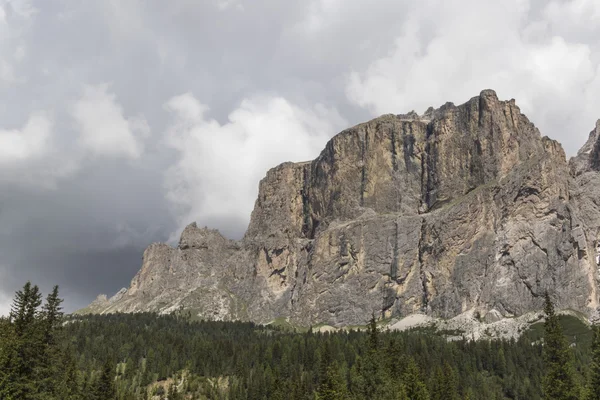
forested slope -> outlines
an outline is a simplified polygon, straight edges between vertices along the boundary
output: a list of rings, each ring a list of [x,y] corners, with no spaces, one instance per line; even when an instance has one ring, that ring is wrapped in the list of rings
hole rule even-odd
[[[366,329],[331,333],[297,332],[285,328],[237,322],[191,321],[189,315],[122,314],[61,317],[58,294],[53,292],[42,307],[40,293],[35,286],[27,286],[17,294],[10,318],[0,319],[0,398],[8,400],[43,399],[73,399],[94,400],[117,399],[291,399],[539,399],[560,381],[563,392],[545,398],[585,399],[588,382],[600,377],[600,336],[592,341],[592,330],[576,318],[556,316],[549,302],[546,312],[550,317],[544,325],[535,326],[516,340],[448,341],[445,333],[430,328],[405,332],[382,331],[373,319]],[[600,394],[600,387],[591,387],[590,393]]]

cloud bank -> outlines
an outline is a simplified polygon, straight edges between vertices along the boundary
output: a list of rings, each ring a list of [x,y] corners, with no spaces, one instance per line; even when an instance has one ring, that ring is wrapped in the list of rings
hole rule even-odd
[[[175,240],[182,227],[191,222],[218,228],[229,236],[240,237],[246,227],[260,180],[268,169],[283,161],[299,161],[315,158],[328,139],[342,129],[384,113],[420,112],[448,101],[462,103],[486,88],[494,88],[502,99],[513,98],[544,134],[561,141],[570,156],[583,144],[600,113],[600,4],[594,0],[483,0],[431,0],[415,1],[318,0],[277,2],[273,0],[149,1],[0,0],[0,274],[0,296],[8,297],[29,278],[47,290],[54,284],[62,285],[68,310],[84,305],[101,292],[112,293],[126,285],[138,269],[143,248],[153,241]]]
[[[311,159],[321,150],[332,133],[342,129],[347,123],[335,110],[326,108],[322,103],[306,109],[297,107],[281,97],[261,96],[243,100],[239,106],[229,114],[228,121],[222,124],[206,117],[208,107],[202,104],[190,93],[171,98],[164,107],[173,115],[173,121],[167,132],[166,144],[178,152],[177,161],[167,172],[166,183],[168,200],[180,211],[176,214],[179,224],[178,232],[191,221],[199,220],[211,226],[220,225],[225,234],[240,238],[247,225],[258,190],[257,182],[263,177],[268,169],[285,161],[302,161]]]

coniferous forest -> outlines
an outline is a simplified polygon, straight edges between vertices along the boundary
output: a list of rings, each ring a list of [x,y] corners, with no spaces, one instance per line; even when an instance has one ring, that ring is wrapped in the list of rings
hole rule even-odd
[[[27,283],[15,296],[10,316],[0,320],[0,399],[13,400],[46,399],[82,400],[135,399],[308,399],[430,399],[434,400],[475,399],[600,399],[600,330],[584,328],[586,332],[575,335],[567,334],[574,321],[557,315],[547,295],[545,311],[546,317],[544,325],[525,333],[517,340],[450,340],[430,328],[403,332],[388,332],[378,328],[374,317],[366,329],[330,333],[294,332],[289,329],[238,322],[193,321],[189,314],[159,315],[146,313],[97,316],[63,316],[57,286],[44,300],[37,286]]]

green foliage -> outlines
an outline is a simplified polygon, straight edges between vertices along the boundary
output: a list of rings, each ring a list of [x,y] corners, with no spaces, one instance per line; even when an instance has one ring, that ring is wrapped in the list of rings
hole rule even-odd
[[[114,363],[107,359],[104,363],[101,374],[96,382],[92,387],[91,391],[93,394],[95,400],[115,400],[116,396],[115,381],[115,370]]]
[[[343,331],[332,333],[296,332],[276,326],[260,326],[250,323],[196,321],[184,314],[159,316],[147,313],[78,317],[61,315],[57,287],[47,298],[42,307],[39,289],[28,283],[16,294],[10,318],[0,318],[0,398],[10,400],[114,400],[168,399],[173,400],[213,399],[292,400],[374,399],[379,400],[542,399],[542,387],[547,398],[577,398],[578,382],[584,375],[589,377],[587,392],[591,399],[597,399],[600,370],[600,334],[596,329],[593,347],[583,327],[577,325],[578,333],[567,339],[563,333],[563,321],[548,307],[544,342],[532,338],[537,332],[527,332],[518,340],[469,341],[465,340],[449,341],[431,331],[399,332],[380,331],[373,317],[366,331]],[[563,381],[557,389],[548,387],[551,381]]]
[[[74,350],[79,372],[93,385],[106,359],[118,360],[116,383],[118,399],[131,395],[140,400],[150,385],[163,382],[164,397],[168,396],[169,384],[167,379],[176,377],[178,394],[189,399],[309,399],[321,398],[376,399],[406,399],[417,396],[434,399],[540,399],[544,367],[541,342],[533,340],[526,334],[519,340],[472,341],[460,340],[451,342],[430,332],[381,332],[372,322],[368,331],[342,331],[334,333],[295,333],[277,328],[238,322],[215,322],[193,321],[169,315],[160,316],[140,313],[132,315],[121,314],[70,318],[64,330]],[[589,361],[589,345],[577,346],[577,364],[582,372]]]
[[[334,362],[326,367],[325,376],[324,376],[317,390],[317,399],[322,400],[341,400],[348,399],[349,395],[347,387],[347,383],[343,373],[345,373],[336,362]]]
[[[593,326],[593,340],[591,352],[591,359],[590,368],[589,381],[587,389],[587,400],[600,400],[600,326]]]
[[[569,347],[567,340],[563,332],[548,293],[545,294],[545,306],[544,311],[546,315],[545,326],[544,347],[543,356],[544,354],[545,374],[543,380],[543,390],[544,398],[550,400],[576,400],[580,398],[580,388],[576,379],[575,371],[573,361],[573,354]]]
[[[58,290],[58,286],[54,286],[52,292],[47,296],[46,301],[42,308],[41,314],[44,339],[47,344],[53,344],[56,338],[56,334],[59,332],[63,314],[61,306],[62,301],[59,297]]]
[[[408,399],[417,400],[429,400],[430,398],[428,390],[426,386],[420,378],[421,373],[413,358],[410,357],[406,369],[403,376],[403,382],[404,390]],[[449,393],[453,395],[456,393],[456,388],[452,388],[453,391]]]
[[[42,307],[42,296],[38,287],[27,282],[22,289],[16,292],[9,318],[0,320],[0,398],[8,400],[51,399],[75,399],[79,397],[78,389],[77,374],[71,352],[60,338],[61,331],[60,327],[61,319],[60,305],[62,301],[58,296],[58,287],[55,287]]]

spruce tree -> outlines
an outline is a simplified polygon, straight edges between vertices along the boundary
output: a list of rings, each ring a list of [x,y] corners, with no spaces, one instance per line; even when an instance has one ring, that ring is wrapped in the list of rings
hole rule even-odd
[[[44,391],[38,376],[43,358],[44,350],[39,321],[39,307],[41,303],[41,295],[38,287],[27,282],[22,289],[16,292],[9,317],[9,322],[11,326],[12,336],[7,348],[10,355],[3,367],[3,378],[0,382],[0,398],[26,400],[35,398],[39,392]]]
[[[20,336],[24,335],[26,330],[31,330],[38,313],[38,307],[41,305],[42,301],[41,295],[38,287],[31,284],[31,282],[27,282],[22,289],[17,291],[11,307],[10,316],[11,323],[14,323],[16,334]]]
[[[360,377],[358,393],[366,398],[375,398],[383,383],[381,373],[381,359],[378,346],[379,344],[379,333],[374,315],[373,314],[368,326],[368,335],[367,348],[364,356],[358,365]]]
[[[354,396],[359,399],[378,399],[385,400],[394,398],[394,390],[386,370],[385,369],[380,347],[379,348],[380,340],[379,335],[380,335],[374,315],[373,315],[368,325],[367,340],[367,348],[363,357],[358,362],[355,371],[356,376],[353,391]]]
[[[437,366],[433,375],[433,380],[431,386],[431,391],[430,396],[432,400],[446,400],[446,388],[445,375],[440,366]]]
[[[115,379],[115,371],[112,363],[108,359],[104,364],[99,378],[96,383],[93,391],[97,400],[115,400],[116,396],[116,391],[114,377]]]
[[[546,315],[544,327],[545,331],[543,348],[545,376],[543,378],[542,387],[545,400],[575,400],[579,399],[580,391],[575,378],[575,372],[573,364],[573,356],[559,321],[548,293],[545,294],[545,306],[544,311]]]
[[[600,327],[594,324],[593,328],[593,339],[591,353],[592,361],[591,359],[590,372],[588,385],[587,392],[587,400],[600,400]]]
[[[444,400],[459,400],[458,385],[456,374],[454,370],[448,363],[444,363],[443,376],[443,384]]]
[[[410,357],[405,371],[403,377],[403,384],[405,388],[406,394],[410,400],[429,400],[430,397],[426,386],[423,382],[420,377],[420,372],[418,367],[412,357]]]
[[[61,305],[63,300],[59,298],[58,291],[58,286],[54,286],[52,292],[47,296],[45,304],[42,308],[43,324],[43,329],[44,339],[46,344],[54,344],[55,338],[55,334],[59,327],[63,315]]]
[[[54,397],[63,400],[79,400],[82,398],[80,390],[77,369],[73,356],[74,350],[72,349],[65,349],[56,359],[52,360],[53,369],[52,370],[54,373],[52,377],[55,381],[54,388]]]
[[[325,376],[319,386],[317,393],[317,400],[341,400],[348,399],[349,395],[346,382],[341,370],[337,362],[333,362],[326,369]]]
[[[66,377],[65,373],[70,368],[68,364],[70,350],[63,347],[58,338],[60,331],[62,314],[60,306],[62,301],[58,295],[58,286],[54,286],[53,290],[48,296],[38,316],[39,322],[39,339],[41,342],[40,353],[40,361],[37,369],[35,378],[38,382],[40,386],[40,391],[59,398],[68,398],[73,391],[76,383]]]
[[[0,320],[0,399],[10,399],[15,389],[12,381],[16,375],[14,363],[17,358],[17,339],[14,330],[14,325],[10,323],[8,319],[2,318]]]

